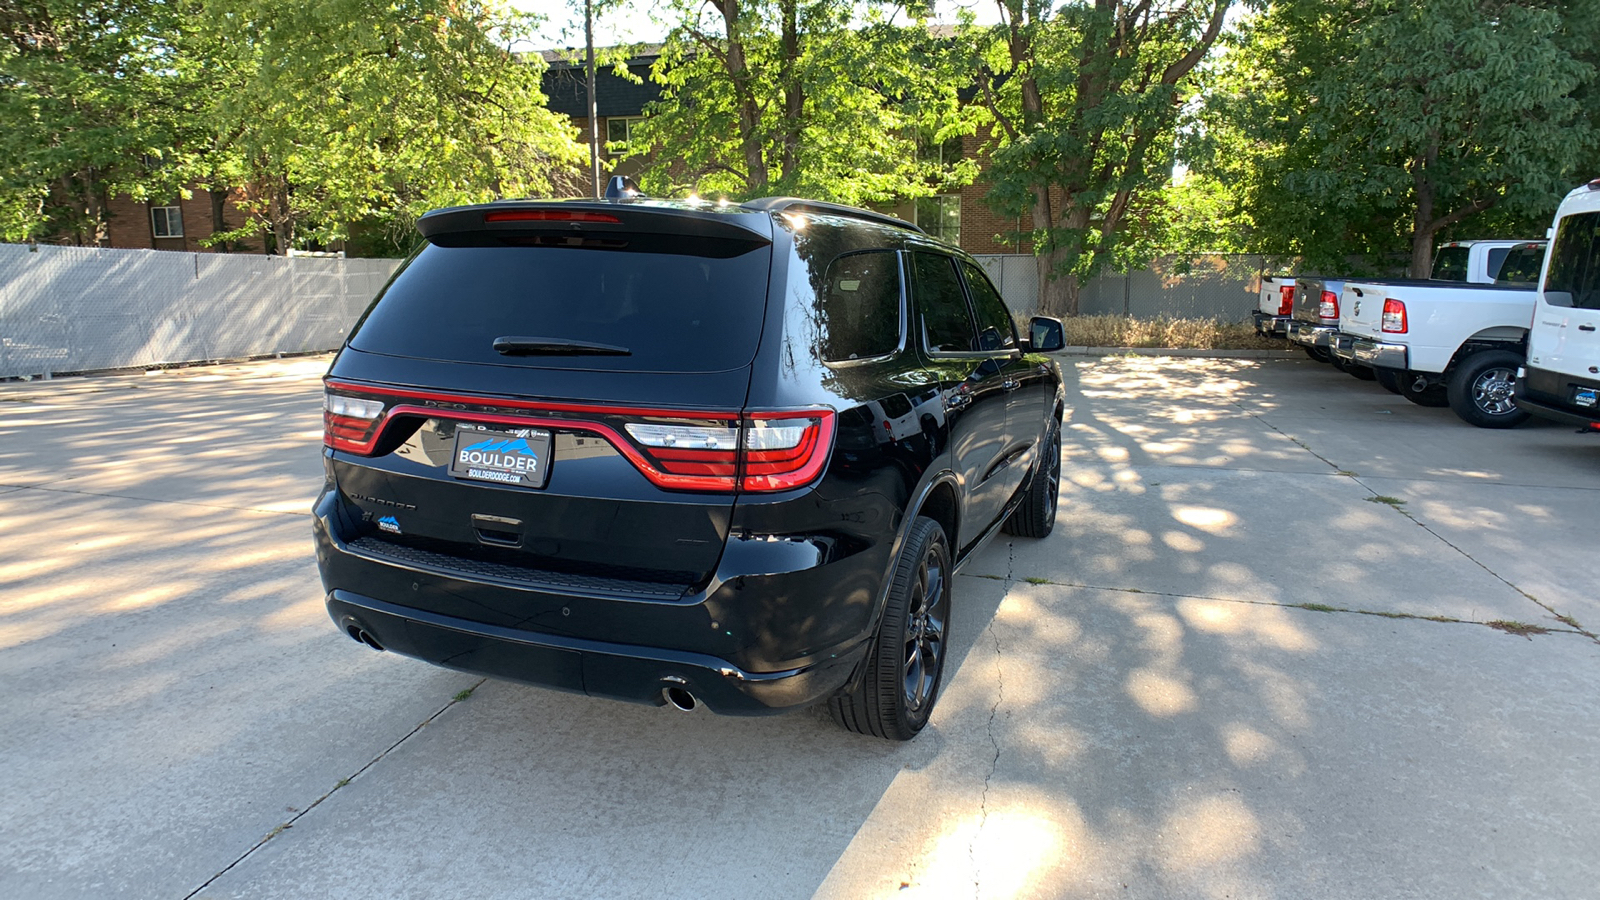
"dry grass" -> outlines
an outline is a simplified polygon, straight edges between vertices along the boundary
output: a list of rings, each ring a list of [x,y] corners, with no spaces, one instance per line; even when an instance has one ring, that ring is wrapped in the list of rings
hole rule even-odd
[[[1236,350],[1245,349],[1289,349],[1290,345],[1281,340],[1264,338],[1256,334],[1252,323],[1230,323],[1212,319],[1154,318],[1147,319],[1110,315],[1072,317],[1064,319],[1067,346]]]

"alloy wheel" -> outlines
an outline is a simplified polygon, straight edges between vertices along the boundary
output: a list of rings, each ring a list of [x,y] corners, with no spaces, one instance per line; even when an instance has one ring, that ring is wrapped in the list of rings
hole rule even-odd
[[[946,635],[949,611],[949,587],[943,562],[932,553],[926,553],[921,560],[916,577],[911,615],[906,626],[902,668],[902,693],[908,711],[917,711],[929,702],[939,678],[946,649]]]
[[[1484,370],[1474,381],[1472,387],[1473,402],[1480,410],[1489,415],[1499,416],[1508,415],[1516,410],[1513,398],[1513,388],[1514,372],[1509,368],[1495,367]]]

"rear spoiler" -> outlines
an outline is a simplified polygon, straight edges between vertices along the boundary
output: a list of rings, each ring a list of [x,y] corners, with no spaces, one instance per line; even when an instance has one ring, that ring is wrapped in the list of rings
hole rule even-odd
[[[735,207],[699,209],[634,200],[621,201],[507,201],[441,209],[424,214],[417,222],[418,231],[429,240],[453,235],[536,234],[604,237],[608,235],[659,235],[764,245],[772,243],[772,218]]]

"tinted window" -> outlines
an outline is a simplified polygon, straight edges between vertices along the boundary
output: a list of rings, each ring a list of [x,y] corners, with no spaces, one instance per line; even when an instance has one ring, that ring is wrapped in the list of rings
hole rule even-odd
[[[418,358],[505,365],[638,371],[718,371],[746,365],[754,355],[762,324],[770,251],[765,247],[722,258],[678,253],[543,247],[428,245],[404,268],[358,326],[350,344],[358,350]],[[493,341],[502,335],[596,342],[629,348],[631,356],[505,356],[493,350]]]
[[[1465,281],[1468,273],[1469,247],[1442,247],[1436,255],[1431,276],[1432,280]]]
[[[1486,273],[1491,281],[1499,280],[1499,273],[1510,250],[1505,248],[1495,248],[1488,251]]]
[[[975,350],[975,334],[962,286],[951,258],[943,255],[917,252],[913,254],[914,295],[923,319],[925,345],[930,352],[962,352]]]
[[[1538,280],[1544,259],[1544,249],[1538,246],[1513,248],[1507,252],[1495,278],[1497,283],[1523,284],[1535,284]]]
[[[970,293],[979,331],[979,348],[983,350],[997,350],[1016,347],[1015,327],[1009,311],[1004,301],[980,268],[963,260],[962,265]]]
[[[910,402],[903,392],[886,396],[881,403],[886,416],[893,418],[900,418],[910,413],[912,409]]]
[[[1545,282],[1543,297],[1551,305],[1600,309],[1600,259],[1596,256],[1600,247],[1600,213],[1583,213],[1562,218],[1551,252],[1549,272]]]
[[[893,352],[900,344],[901,272],[899,255],[892,250],[843,255],[830,264],[826,276],[819,333],[822,358],[828,361],[842,361],[880,356]]]

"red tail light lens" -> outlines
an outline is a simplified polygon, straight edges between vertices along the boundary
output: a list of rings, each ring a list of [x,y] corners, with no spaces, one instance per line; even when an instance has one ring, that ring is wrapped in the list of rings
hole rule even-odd
[[[833,412],[829,410],[809,410],[797,412],[757,413],[748,417],[744,424],[744,475],[741,487],[747,491],[777,491],[802,486],[815,478],[826,463],[833,433]]]
[[[1339,315],[1338,295],[1333,292],[1324,290],[1321,294],[1321,301],[1319,305],[1319,317],[1326,319],[1337,319]]]
[[[384,419],[386,404],[381,400],[357,397],[326,391],[324,397],[324,444],[335,449],[364,455],[370,453],[376,442],[377,434]]]
[[[1405,304],[1401,301],[1394,299],[1385,299],[1382,315],[1381,330],[1386,333],[1407,333],[1408,325]]]
[[[1293,305],[1295,290],[1294,285],[1285,285],[1279,287],[1280,297],[1280,301],[1278,311],[1278,315],[1291,315],[1293,311]]]
[[[609,214],[572,210],[555,210],[540,209],[536,210],[510,210],[489,212],[484,215],[484,223],[537,221],[620,224],[620,218]]]

